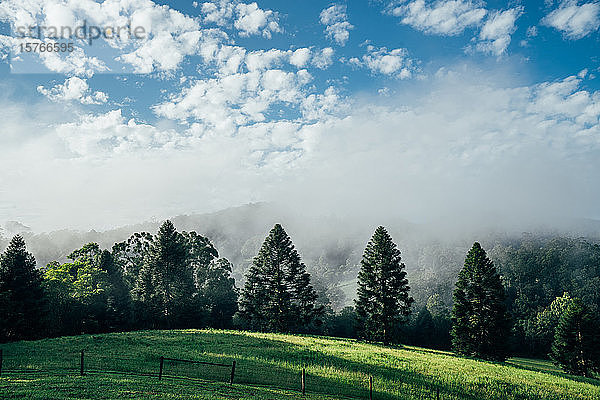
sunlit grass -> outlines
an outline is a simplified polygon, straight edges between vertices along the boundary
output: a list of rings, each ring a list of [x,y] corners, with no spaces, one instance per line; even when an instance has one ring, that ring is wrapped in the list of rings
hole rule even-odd
[[[351,340],[308,336],[208,330],[181,330],[177,331],[148,331],[101,335],[86,335],[4,345],[4,370],[16,369],[49,370],[59,368],[66,376],[49,378],[42,373],[36,374],[35,381],[27,382],[21,374],[3,374],[0,397],[14,396],[26,398],[43,392],[48,385],[75,398],[85,398],[88,388],[101,384],[106,387],[108,398],[189,398],[186,393],[205,396],[188,388],[201,387],[213,396],[194,398],[264,398],[281,399],[295,396],[300,387],[301,369],[306,368],[307,390],[319,399],[328,394],[336,398],[348,397],[367,398],[369,375],[374,379],[374,399],[411,399],[430,398],[438,389],[442,399],[492,399],[591,400],[600,399],[600,381],[567,376],[546,360],[512,359],[504,363],[493,363],[457,357],[450,353],[413,347],[388,347]],[[228,384],[210,383],[205,380],[229,381],[230,368],[171,363],[165,363],[164,375],[183,375],[204,381],[157,381],[160,356],[229,364],[236,359],[235,385],[231,389]],[[77,377],[80,349],[86,350],[86,368],[94,370],[131,371],[151,375],[147,377],[129,377],[91,374],[84,377]],[[245,385],[260,386],[257,390]]]

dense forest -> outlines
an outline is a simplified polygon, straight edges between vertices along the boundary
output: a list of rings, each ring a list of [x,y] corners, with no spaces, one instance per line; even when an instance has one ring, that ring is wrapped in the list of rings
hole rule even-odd
[[[359,230],[346,230],[334,240],[323,240],[323,235],[332,235],[333,226],[312,235],[297,234],[303,246],[297,249],[282,225],[276,223],[267,235],[250,234],[257,230],[256,219],[242,219],[239,231],[227,237],[235,229],[209,226],[202,235],[193,230],[178,231],[176,227],[193,225],[180,217],[179,223],[164,222],[152,233],[140,230],[107,246],[107,239],[124,235],[125,231],[73,235],[53,234],[64,241],[39,251],[54,235],[34,235],[25,231],[11,239],[2,238],[4,251],[0,259],[0,334],[3,341],[76,334],[142,329],[200,328],[207,327],[314,333],[453,350],[464,355],[501,360],[510,354],[554,359],[568,371],[585,375],[598,370],[599,355],[588,350],[590,360],[564,359],[574,348],[599,349],[600,331],[597,316],[600,309],[600,245],[593,239],[567,237],[556,235],[482,235],[481,244],[465,241],[446,242],[430,238],[417,231],[411,237],[409,225],[393,231],[400,239],[397,243],[383,226],[359,239]],[[63,255],[64,245],[92,237],[100,240],[89,241]],[[574,333],[586,340],[569,343]],[[498,335],[485,342],[486,332],[494,332]],[[592,366],[581,370],[582,361]],[[55,260],[46,258],[55,251]]]

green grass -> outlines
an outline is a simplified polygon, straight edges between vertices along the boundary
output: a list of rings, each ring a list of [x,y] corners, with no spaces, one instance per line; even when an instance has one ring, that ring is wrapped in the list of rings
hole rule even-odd
[[[0,398],[112,399],[117,398],[140,399],[299,399],[300,370],[306,367],[307,399],[368,398],[368,378],[374,376],[374,399],[419,399],[432,398],[438,388],[442,399],[470,399],[600,400],[600,381],[566,375],[546,361],[515,358],[503,363],[493,363],[457,357],[449,353],[413,347],[394,348],[348,340],[321,337],[206,330],[184,330],[180,331],[148,331],[101,335],[85,335],[3,345],[4,354],[3,373],[0,379]],[[165,379],[158,381],[159,356],[216,362],[228,364],[235,359],[237,364],[234,386],[227,384],[231,368],[178,363],[165,360],[164,369]],[[78,377],[80,349],[85,349],[86,371],[111,370],[111,374],[90,373]],[[126,371],[137,371],[138,376],[122,375]],[[190,379],[176,379],[171,376],[185,376]],[[49,369],[59,374],[48,374]]]

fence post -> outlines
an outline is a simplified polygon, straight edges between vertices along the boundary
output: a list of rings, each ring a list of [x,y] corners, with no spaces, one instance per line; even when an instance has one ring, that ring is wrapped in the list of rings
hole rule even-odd
[[[305,382],[306,384],[305,377],[305,368],[302,369],[301,382],[301,386],[302,394],[304,397],[305,393]]]
[[[3,354],[3,349],[0,349],[0,375],[1,377],[2,370]]]
[[[373,378],[371,375],[369,378],[369,399],[372,400],[373,398]]]
[[[162,355],[160,358],[159,375],[158,379],[160,380],[162,379],[163,367],[164,362],[164,358]]]
[[[80,375],[83,376],[84,376],[84,350],[81,350],[80,361]]]
[[[230,380],[230,385],[232,385],[234,381],[235,369],[236,365],[236,361],[234,360],[233,359],[232,366]]]

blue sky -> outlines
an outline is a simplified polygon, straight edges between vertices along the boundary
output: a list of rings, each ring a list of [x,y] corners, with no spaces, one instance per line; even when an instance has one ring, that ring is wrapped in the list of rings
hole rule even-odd
[[[0,5],[0,88],[0,143],[6,156],[0,161],[0,221],[18,220],[41,231],[66,226],[105,228],[155,217],[162,218],[182,213],[211,211],[252,201],[278,201],[319,213],[359,214],[374,219],[392,215],[418,222],[472,215],[489,223],[511,219],[535,223],[553,218],[599,218],[598,195],[600,88],[599,1],[550,0],[540,1],[399,0],[318,2],[314,1],[182,1],[4,0]],[[19,26],[80,26],[82,22],[105,29],[129,22],[148,33],[143,39],[81,41],[61,38],[76,45],[73,53],[21,54],[21,43],[38,40],[15,37]],[[362,189],[367,182],[379,196],[369,195]]]

